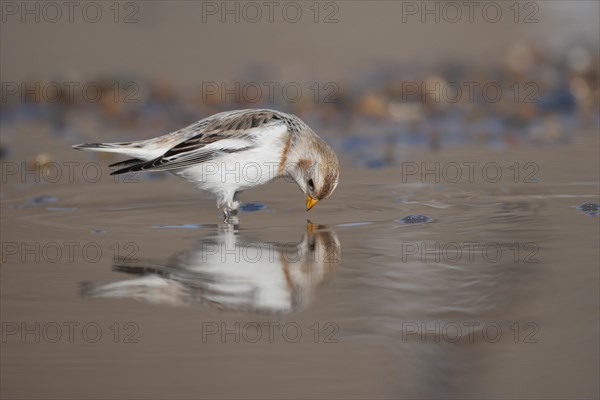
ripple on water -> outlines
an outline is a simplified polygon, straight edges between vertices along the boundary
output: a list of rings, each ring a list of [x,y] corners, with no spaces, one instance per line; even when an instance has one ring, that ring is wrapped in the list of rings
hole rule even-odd
[[[261,203],[245,203],[240,206],[240,210],[244,212],[253,212],[262,210],[266,208],[266,205],[265,205]]]
[[[61,212],[71,212],[77,209],[74,207],[48,207],[46,208],[48,211]]]
[[[432,208],[443,209],[454,207],[450,204],[443,203],[441,202],[436,200],[424,201],[413,201],[406,199],[399,198],[395,200],[399,203],[408,205],[412,204],[421,205],[427,206]]]
[[[352,227],[356,227],[368,225],[372,224],[372,222],[368,221],[362,221],[358,222],[344,223],[335,225],[335,227],[341,228]]]
[[[13,205],[13,208],[17,208],[32,207],[40,205],[45,204],[53,203],[59,200],[58,198],[53,196],[47,195],[42,195],[30,199],[26,202],[24,204],[18,205]]]
[[[418,214],[412,214],[414,215],[409,215],[400,219],[395,220],[394,222],[404,224],[419,224],[428,223],[432,221],[433,221],[433,219],[424,215]]]
[[[598,216],[599,214],[600,204],[592,202],[587,202],[585,203],[580,205],[576,207],[578,209],[588,216]]]
[[[164,229],[197,229],[207,225],[204,224],[185,224],[181,225],[157,225],[153,226],[153,228]]]

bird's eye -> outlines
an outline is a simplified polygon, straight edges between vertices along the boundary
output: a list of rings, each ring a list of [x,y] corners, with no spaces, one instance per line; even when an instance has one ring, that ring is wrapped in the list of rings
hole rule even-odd
[[[309,179],[308,183],[308,187],[312,192],[314,189],[314,184],[313,179]]]

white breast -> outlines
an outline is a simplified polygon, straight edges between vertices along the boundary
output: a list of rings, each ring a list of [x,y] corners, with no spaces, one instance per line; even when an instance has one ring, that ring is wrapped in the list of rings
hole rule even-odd
[[[271,127],[263,128],[247,132],[252,134],[252,139],[226,139],[207,145],[204,149],[208,151],[212,149],[241,149],[253,144],[253,148],[230,153],[209,161],[175,172],[178,175],[193,183],[200,189],[226,197],[233,196],[233,193],[262,185],[277,177],[281,157],[288,133],[285,125],[280,124]]]

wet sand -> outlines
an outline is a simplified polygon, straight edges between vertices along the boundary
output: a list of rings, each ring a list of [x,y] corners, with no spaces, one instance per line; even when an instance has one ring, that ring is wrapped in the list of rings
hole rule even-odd
[[[228,232],[213,201],[176,177],[117,184],[106,172],[96,184],[80,178],[32,185],[11,174],[3,184],[1,207],[3,258],[0,270],[2,335],[1,388],[2,398],[568,398],[598,398],[599,219],[575,208],[586,201],[598,203],[598,139],[589,133],[566,145],[495,151],[476,147],[445,150],[438,154],[423,150],[406,151],[400,162],[432,163],[497,162],[504,175],[498,182],[433,180],[402,174],[402,165],[372,170],[352,168],[344,159],[340,184],[333,197],[306,214],[299,189],[282,180],[243,194],[243,202],[265,204],[266,209],[241,213],[239,227]],[[100,162],[105,165],[116,160],[70,151],[66,139],[41,138],[55,161]],[[30,158],[25,140],[13,137],[5,164]],[[421,214],[434,219],[428,224],[403,224],[397,220],[412,214]],[[142,276],[113,269],[122,264],[144,268]],[[29,200],[44,195],[57,198],[52,203],[25,206]],[[63,254],[55,263],[48,243],[57,243]],[[539,169],[525,183],[526,163],[533,162]],[[258,263],[245,252],[260,247],[264,251]],[[283,253],[286,244],[300,252],[298,259]],[[517,161],[522,174],[515,180],[509,167]],[[65,243],[78,243],[71,260]],[[460,246],[463,258],[456,260],[451,245]],[[489,244],[490,254],[481,252],[482,245]],[[22,244],[41,250],[22,251]],[[490,252],[502,248],[499,260]],[[258,325],[263,335],[254,343]],[[267,327],[274,326],[272,341]],[[121,286],[101,286],[122,281]],[[97,261],[93,250],[101,248]],[[258,273],[244,274],[253,267]]]

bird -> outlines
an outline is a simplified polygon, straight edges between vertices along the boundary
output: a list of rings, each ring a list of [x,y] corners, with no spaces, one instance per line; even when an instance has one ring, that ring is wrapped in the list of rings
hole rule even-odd
[[[297,116],[270,109],[246,109],[218,113],[176,131],[151,139],[129,142],[107,143],[87,143],[71,146],[75,149],[120,154],[131,158],[108,166],[116,169],[111,175],[147,171],[169,171],[189,181],[199,189],[215,196],[218,208],[222,209],[225,222],[236,223],[240,203],[239,196],[242,191],[257,187],[280,177],[290,178],[297,184],[305,195],[306,210],[313,208],[318,202],[331,196],[339,182],[339,164],[337,156],[327,143]]]
[[[308,221],[300,242],[267,242],[242,232],[231,224],[218,225],[216,231],[201,236],[191,248],[176,253],[167,259],[154,261],[146,260],[118,259],[112,267],[113,271],[131,274],[134,278],[107,282],[81,282],[81,296],[88,298],[130,298],[157,304],[168,304],[176,306],[195,305],[222,311],[251,312],[261,314],[285,314],[305,308],[314,299],[318,287],[334,275],[341,262],[341,245],[335,231],[326,225],[318,225]]]

